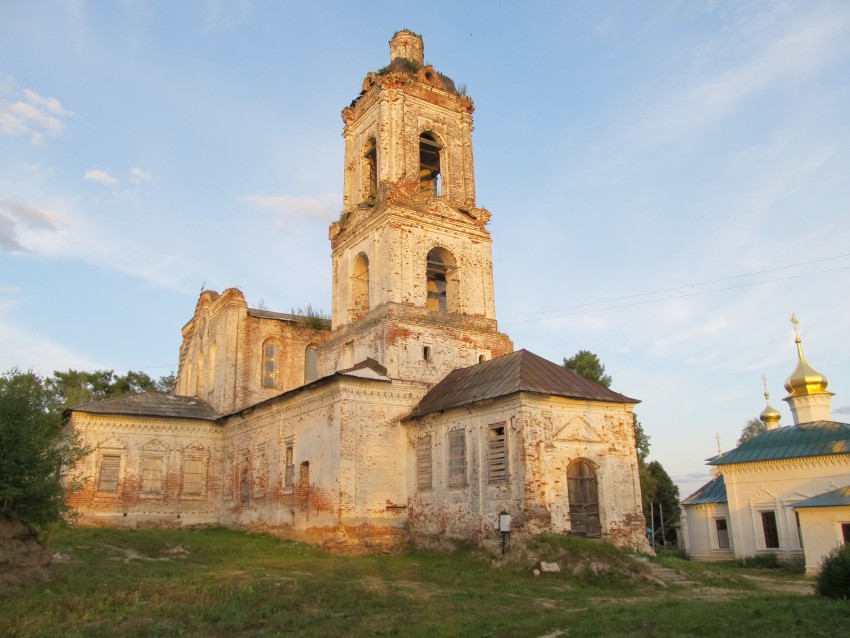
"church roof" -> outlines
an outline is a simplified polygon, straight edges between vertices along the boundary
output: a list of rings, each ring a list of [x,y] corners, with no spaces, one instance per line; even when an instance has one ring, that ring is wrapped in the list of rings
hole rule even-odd
[[[695,505],[717,503],[727,503],[727,495],[725,481],[723,475],[719,475],[718,477],[713,479],[699,488],[698,490],[681,502],[684,505]]]
[[[81,404],[68,409],[65,413],[73,411],[88,413],[122,415],[163,417],[193,419],[215,421],[221,416],[206,403],[196,397],[176,396],[160,393],[143,393]]]
[[[638,403],[638,400],[627,397],[589,380],[562,366],[549,361],[524,349],[468,367],[454,370],[426,394],[408,418],[412,418],[484,400],[497,398],[520,392],[529,392],[577,399],[618,403]]]
[[[823,507],[850,506],[850,486],[847,486],[830,491],[796,503],[793,507],[796,508]]]
[[[823,456],[838,454],[850,454],[850,424],[821,420],[767,431],[753,438],[730,451],[721,454],[708,460],[709,464],[716,466],[806,457]]]
[[[305,322],[319,324],[323,327],[329,328],[331,324],[330,320],[320,317],[314,317],[287,313],[283,313],[260,309],[251,308],[247,308],[247,314],[252,317],[266,319],[270,319],[294,323],[298,323]]]

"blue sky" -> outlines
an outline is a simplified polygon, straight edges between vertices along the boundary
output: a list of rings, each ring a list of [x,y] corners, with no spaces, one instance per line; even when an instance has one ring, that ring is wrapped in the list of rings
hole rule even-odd
[[[782,384],[797,363],[790,314],[797,313],[807,359],[830,379],[835,420],[850,421],[850,8],[847,2],[431,2],[426,6],[394,2],[106,1],[36,1],[0,3],[0,369],[138,369],[158,377],[176,368],[181,326],[190,318],[200,290],[240,286],[249,302],[285,312],[308,304],[330,310],[330,251],[326,228],[341,209],[343,139],[340,112],[359,92],[364,75],[389,63],[388,39],[402,27],[424,35],[426,61],[467,88],[476,105],[474,142],[478,205],[491,210],[497,310],[501,328],[520,346],[557,362],[583,348],[598,353],[620,392],[641,399],[638,416],[652,439],[652,451],[687,494],[707,478],[706,456],[733,447],[743,425],[764,408],[762,374],[784,424],[792,423]]]

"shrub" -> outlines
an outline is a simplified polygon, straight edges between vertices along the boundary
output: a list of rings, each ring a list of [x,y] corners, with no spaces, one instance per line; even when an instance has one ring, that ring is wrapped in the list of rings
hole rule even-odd
[[[736,560],[736,564],[741,567],[754,568],[775,569],[781,566],[777,553],[769,552],[746,557]]]
[[[835,548],[825,556],[818,574],[816,578],[815,591],[819,595],[831,598],[842,599],[850,598],[850,545],[844,545]]]

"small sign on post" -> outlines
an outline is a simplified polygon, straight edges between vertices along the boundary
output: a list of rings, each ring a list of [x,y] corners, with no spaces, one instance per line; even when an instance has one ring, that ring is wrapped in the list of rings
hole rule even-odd
[[[503,510],[499,515],[498,525],[498,529],[501,534],[502,544],[502,555],[506,554],[506,552],[510,550],[510,540],[511,524],[512,518],[510,514]]]

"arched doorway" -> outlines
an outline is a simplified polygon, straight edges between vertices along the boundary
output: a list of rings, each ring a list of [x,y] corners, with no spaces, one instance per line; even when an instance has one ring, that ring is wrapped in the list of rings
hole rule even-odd
[[[599,505],[597,479],[594,468],[587,459],[577,459],[567,468],[569,506],[571,523],[571,534],[597,538],[601,536],[599,517]]]

